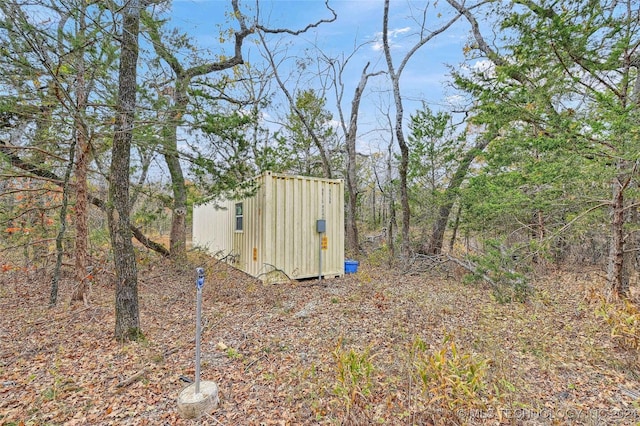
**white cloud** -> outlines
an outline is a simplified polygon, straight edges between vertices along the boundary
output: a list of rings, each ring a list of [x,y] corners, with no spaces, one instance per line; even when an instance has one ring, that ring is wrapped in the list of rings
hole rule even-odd
[[[445,100],[445,105],[446,105],[452,109],[460,109],[460,107],[466,104],[467,100],[464,96],[456,94],[457,95],[451,95],[446,97]]]
[[[495,76],[495,65],[490,60],[486,59],[482,59],[475,62],[470,68],[475,72],[483,74],[487,76]]]
[[[412,29],[409,27],[402,27],[404,28],[395,29],[388,31],[388,38],[390,47],[397,46],[400,44],[395,42],[401,35],[408,33]],[[383,51],[382,32],[377,32],[374,36],[374,41],[371,48],[375,51]]]

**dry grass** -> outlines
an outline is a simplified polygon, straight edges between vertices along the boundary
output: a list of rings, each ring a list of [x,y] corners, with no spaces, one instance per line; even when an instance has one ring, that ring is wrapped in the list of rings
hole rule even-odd
[[[582,272],[555,273],[534,282],[535,293],[528,303],[497,304],[484,287],[464,285],[455,277],[398,275],[387,268],[362,265],[359,273],[317,284],[316,280],[267,286],[221,264],[208,261],[203,307],[202,379],[219,383],[222,403],[211,415],[191,423],[177,417],[176,397],[184,385],[179,376],[194,376],[195,287],[192,267],[177,268],[161,260],[141,260],[139,293],[142,326],[147,341],[120,345],[113,340],[113,289],[108,271],[97,277],[90,308],[68,304],[72,284],[63,281],[61,303],[55,309],[47,309],[48,281],[17,270],[0,273],[0,337],[4,343],[0,351],[0,423],[5,424],[193,424],[457,424],[635,424],[640,418],[637,352],[618,347],[608,325],[596,315],[600,277]],[[472,359],[485,364],[480,391],[462,403],[440,404],[458,393],[450,386],[459,386],[468,366],[455,360]],[[438,368],[438,384],[430,390],[416,380],[416,337],[424,343],[423,369]],[[449,335],[461,357],[442,357],[444,367],[436,366],[444,337]],[[366,384],[351,370],[340,376],[352,361],[372,366]],[[118,388],[118,384],[144,370],[139,380]],[[352,387],[342,391],[340,377],[351,377]],[[359,392],[353,399],[349,389]]]

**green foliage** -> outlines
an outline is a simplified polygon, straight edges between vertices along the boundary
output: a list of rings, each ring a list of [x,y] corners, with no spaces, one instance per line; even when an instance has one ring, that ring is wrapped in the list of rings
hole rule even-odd
[[[460,351],[454,341],[452,335],[446,334],[441,345],[430,352],[428,346],[419,336],[414,339],[411,349],[415,377],[427,399],[427,406],[440,408],[454,414],[456,410],[463,409],[483,408],[482,392],[486,387],[484,379],[487,369],[487,361],[477,356]]]
[[[360,352],[352,348],[348,350],[342,347],[342,340],[341,338],[332,353],[336,363],[337,377],[337,382],[333,389],[334,393],[340,400],[344,406],[348,415],[353,407],[359,405],[365,405],[372,392],[373,386],[372,374],[376,371],[373,362],[374,355],[371,355],[369,347]]]
[[[227,357],[231,359],[238,359],[242,358],[242,355],[238,350],[231,347],[228,347],[225,351]]]
[[[257,146],[255,149],[255,162],[258,172],[273,171],[271,172],[282,173],[288,171],[292,165],[292,149],[285,138],[280,133],[276,132],[273,137],[271,144],[265,144],[262,146]]]
[[[191,147],[195,153],[190,170],[195,185],[199,188],[205,199],[195,201],[205,201],[209,198],[216,198],[222,195],[227,195],[237,192],[249,191],[254,187],[248,182],[250,178],[256,175],[256,168],[251,158],[252,153],[251,146],[246,133],[249,128],[254,125],[256,117],[236,111],[226,114],[201,111],[198,129],[205,135],[206,143]]]
[[[342,165],[341,155],[330,155],[337,152],[341,147],[332,123],[333,117],[332,113],[325,108],[326,100],[318,95],[313,89],[299,91],[295,98],[295,104],[287,116],[287,121],[285,125],[286,133],[280,136],[282,145],[288,143],[289,148],[286,152],[291,156],[289,162],[290,172],[311,176],[323,176],[321,149],[328,158],[330,169],[336,169]],[[318,139],[320,146],[315,142],[314,137]]]
[[[98,254],[108,258],[107,253],[109,253],[111,248],[110,245],[110,237],[108,228],[103,225],[101,226],[94,226],[89,229],[89,233],[90,249],[92,255],[98,256]]]
[[[631,176],[640,146],[638,119],[638,68],[621,59],[635,57],[640,35],[633,29],[637,23],[638,6],[610,1],[577,0],[569,6],[547,2],[512,2],[511,6],[492,10],[498,24],[494,28],[500,35],[500,49],[484,55],[493,60],[492,66],[469,68],[473,71],[456,73],[456,83],[475,100],[472,122],[485,130],[495,129],[498,136],[490,145],[481,168],[464,191],[463,227],[469,230],[508,233],[523,243],[530,238],[554,238],[560,232],[566,240],[578,240],[581,233],[606,221],[605,213],[584,214],[611,196],[610,183],[614,178]],[[625,189],[627,199],[635,199],[634,184]],[[580,218],[582,228],[566,228],[576,218]],[[469,49],[470,58],[476,62],[475,49]]]
[[[451,115],[445,112],[439,111],[435,113],[424,103],[423,109],[411,114],[409,128],[411,132],[408,138],[410,148],[408,177],[412,179],[427,179],[427,184],[434,189],[447,171],[447,167],[456,156],[457,146],[451,123]]]
[[[445,202],[444,189],[450,180],[464,141],[463,137],[456,137],[451,121],[451,115],[445,112],[439,111],[435,113],[424,103],[423,108],[411,115],[409,127],[411,133],[408,137],[409,153],[409,162],[407,175],[414,218],[430,221],[434,221],[440,205]]]
[[[475,264],[475,272],[469,275],[468,280],[476,282],[489,278],[493,284],[492,294],[496,301],[500,303],[519,302],[525,302],[531,294],[532,290],[525,275],[516,270],[518,255],[514,250],[510,250],[497,240],[486,240],[483,254],[470,256],[470,258]]]
[[[167,211],[163,208],[159,206],[154,206],[147,204],[143,204],[137,209],[135,211],[132,216],[133,223],[137,226],[143,227],[148,232],[149,227],[160,220],[167,218]]]

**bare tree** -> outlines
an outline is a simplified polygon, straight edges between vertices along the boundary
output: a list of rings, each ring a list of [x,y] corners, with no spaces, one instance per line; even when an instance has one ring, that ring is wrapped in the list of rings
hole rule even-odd
[[[276,61],[275,54],[269,46],[264,33],[260,32],[260,37],[263,47],[264,55],[271,67],[275,79],[280,89],[286,98],[293,115],[302,126],[302,128],[317,150],[321,164],[324,178],[333,178],[333,170],[329,156],[323,140],[322,136],[314,124],[312,118],[307,115],[303,109],[299,107],[295,94],[288,88],[279,71],[279,67]],[[304,93],[315,96],[315,91],[301,92]]]
[[[406,255],[410,250],[410,210],[407,183],[407,177],[409,157],[409,148],[405,138],[403,129],[404,113],[403,100],[400,88],[400,79],[403,71],[408,62],[417,51],[435,37],[445,31],[456,21],[461,17],[460,12],[439,28],[429,31],[426,26],[426,5],[419,33],[419,39],[404,56],[396,69],[393,61],[389,39],[389,0],[385,0],[384,6],[382,40],[384,53],[391,82],[396,113],[393,127],[401,155],[399,168],[400,182],[400,198],[402,213],[402,235],[401,252]]]
[[[346,231],[346,250],[354,254],[360,251],[357,221],[357,203],[358,193],[357,170],[357,154],[356,145],[358,133],[358,118],[362,96],[369,78],[383,73],[383,71],[369,73],[368,70],[370,63],[368,62],[363,68],[359,82],[354,91],[353,97],[351,101],[351,108],[348,123],[345,117],[341,102],[344,94],[344,83],[342,77],[349,59],[349,58],[337,65],[337,61],[330,61],[333,71],[335,83],[336,96],[337,100],[336,103],[340,120],[340,124],[345,135],[346,157],[346,178],[347,200]]]
[[[245,39],[257,31],[261,32],[299,34],[324,22],[331,22],[331,20],[321,20],[313,24],[309,24],[304,30],[296,31],[285,29],[270,29],[255,22],[251,24],[240,9],[239,0],[231,0],[232,14],[239,26],[238,30],[234,32],[233,56],[227,57],[214,61],[207,61],[191,67],[185,67],[167,46],[160,32],[158,23],[153,21],[149,15],[145,14],[143,18],[153,44],[156,54],[169,65],[174,75],[173,86],[171,92],[172,103],[168,113],[169,119],[164,125],[164,133],[162,152],[170,174],[173,196],[173,211],[170,238],[170,256],[175,260],[184,260],[186,256],[186,230],[187,196],[184,175],[180,161],[180,155],[178,151],[177,132],[179,126],[183,124],[185,115],[189,102],[188,91],[194,78],[233,68],[244,63],[242,48]]]

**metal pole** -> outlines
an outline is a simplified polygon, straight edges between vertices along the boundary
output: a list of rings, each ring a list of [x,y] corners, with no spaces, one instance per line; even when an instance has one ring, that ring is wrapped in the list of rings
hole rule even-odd
[[[323,234],[321,233],[319,233],[319,269],[318,280],[322,280],[322,238]]]
[[[197,290],[196,324],[196,349],[195,372],[195,393],[196,395],[200,393],[200,346],[201,324],[201,316],[202,294],[202,288],[204,284],[204,268],[196,268],[197,278],[196,282]]]

